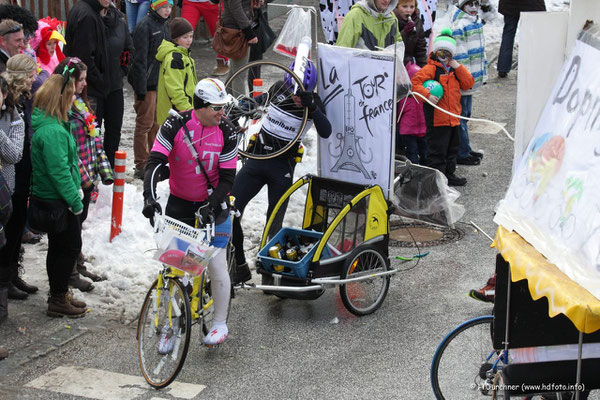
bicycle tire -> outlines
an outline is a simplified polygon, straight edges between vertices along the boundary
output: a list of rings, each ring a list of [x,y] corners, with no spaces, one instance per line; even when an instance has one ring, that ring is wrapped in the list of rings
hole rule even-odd
[[[482,395],[482,390],[485,379],[485,372],[490,369],[492,364],[486,360],[493,350],[492,341],[492,331],[493,315],[473,318],[463,323],[446,335],[438,347],[433,357],[430,373],[430,377],[433,391],[438,400],[459,400],[480,399]]]
[[[156,307],[156,315],[154,315],[154,303],[158,280],[155,281],[147,293],[140,314],[137,333],[138,349],[138,356],[142,374],[147,382],[153,387],[159,389],[164,388],[174,381],[184,365],[189,348],[191,333],[191,310],[187,292],[179,280],[169,277],[160,294],[160,300]],[[165,353],[160,353],[160,342],[162,331],[168,324],[168,312],[171,307],[171,315],[176,314],[173,303],[177,304],[182,314],[174,320],[171,316],[171,325],[177,324],[175,328],[170,327],[171,334],[178,332],[179,339],[173,339],[173,348]],[[159,323],[154,322],[156,317]]]
[[[387,295],[390,283],[390,276],[386,275],[362,281],[357,281],[340,285],[339,292],[344,305],[353,315],[362,316],[371,314],[381,306]],[[363,245],[354,249],[345,264],[342,273],[342,279],[349,279],[366,275],[370,275],[376,272],[384,272],[388,270],[388,264],[383,256],[375,246],[369,245]]]
[[[233,92],[233,82],[237,79],[243,80],[244,87],[246,87],[246,73],[253,68],[260,67],[262,78],[265,83],[265,91],[273,84],[283,78],[285,73],[289,73],[293,80],[298,86],[300,90],[304,91],[304,87],[301,80],[287,67],[277,62],[261,60],[249,63],[232,74],[225,84],[226,90],[236,98],[236,103],[228,109],[227,114],[228,118],[234,123],[238,129],[238,153],[244,157],[252,159],[270,159],[279,156],[291,149],[301,136],[308,120],[308,107],[303,107],[302,122],[294,138],[281,148],[264,154],[253,152],[250,145],[252,141],[251,138],[254,132],[259,130],[267,113],[267,107],[257,105],[251,94]],[[248,117],[254,113],[260,117],[256,119]],[[270,67],[270,70],[265,70],[264,67]],[[243,104],[246,110],[239,106]],[[284,99],[290,96],[285,95]]]

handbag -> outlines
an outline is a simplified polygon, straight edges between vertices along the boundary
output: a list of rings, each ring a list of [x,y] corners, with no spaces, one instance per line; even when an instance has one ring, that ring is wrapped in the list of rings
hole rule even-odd
[[[253,51],[255,48],[261,54],[265,53],[274,42],[277,36],[274,32],[269,25],[268,20],[265,13],[261,9],[257,9],[257,13],[255,19],[256,26],[254,28],[255,33],[258,38],[258,43],[253,46]]]
[[[29,201],[27,215],[29,226],[35,230],[52,234],[64,232],[68,226],[68,222],[69,212],[67,203],[62,200],[42,200],[32,196]]]
[[[219,54],[232,59],[241,59],[247,56],[248,49],[248,43],[244,33],[242,30],[233,28],[227,28],[222,25],[222,14],[221,16],[222,7],[219,7],[219,16],[216,29],[213,37],[212,44],[213,49]],[[252,21],[253,18],[253,10],[254,2],[251,2],[250,11]]]

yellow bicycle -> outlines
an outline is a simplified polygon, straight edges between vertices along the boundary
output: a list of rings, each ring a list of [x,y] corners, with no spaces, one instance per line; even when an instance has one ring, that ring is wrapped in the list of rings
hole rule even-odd
[[[157,244],[162,253],[163,267],[147,293],[140,314],[137,331],[139,361],[143,376],[150,385],[158,389],[166,387],[175,379],[182,368],[187,355],[191,339],[191,327],[200,324],[201,341],[211,328],[213,315],[213,302],[207,265],[210,257],[218,251],[227,251],[227,261],[229,273],[235,262],[231,243],[224,249],[217,249],[209,245],[214,233],[214,223],[199,230],[167,216],[157,215],[154,226]],[[173,248],[173,243],[190,243],[187,249]]]

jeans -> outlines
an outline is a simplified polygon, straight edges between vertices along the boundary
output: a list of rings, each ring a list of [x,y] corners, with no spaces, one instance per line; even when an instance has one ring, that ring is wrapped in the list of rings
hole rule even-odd
[[[405,154],[408,159],[414,164],[424,164],[427,156],[427,142],[425,137],[420,137],[413,135],[401,135],[401,139],[402,143],[405,147]]]
[[[125,2],[128,27],[130,33],[133,32],[135,26],[148,12],[152,0],[148,0],[141,3],[132,3],[126,0]]]
[[[503,28],[501,44],[499,52],[497,70],[500,72],[507,73],[511,70],[514,41],[515,36],[520,16],[521,15],[505,15],[504,18],[504,28]]]
[[[48,248],[46,262],[46,267],[49,280],[50,290],[50,294],[62,294],[68,292],[68,281],[80,253],[82,245],[80,217],[68,212],[68,225],[65,231],[58,233],[48,233]]]
[[[0,283],[7,283],[17,276],[18,270],[17,270],[23,232],[26,224],[27,214],[28,195],[20,192],[14,192],[11,198],[13,207],[13,211],[9,220],[5,226],[6,244],[0,251]]]
[[[110,93],[105,99],[97,98],[93,98],[92,107],[96,105],[96,111],[98,126],[100,129],[104,120],[105,125],[104,134],[103,146],[108,159],[114,169],[114,163],[115,153],[119,147],[124,111],[124,102],[123,89],[119,89]]]
[[[459,146],[458,159],[464,159],[470,156],[472,150],[470,146],[467,121],[461,118],[460,123],[459,139],[460,141]],[[466,95],[461,97],[460,101],[462,110],[461,111],[461,116],[469,118],[471,117],[472,103],[472,95]]]
[[[258,160],[248,159],[236,176],[231,193],[235,198],[235,206],[242,215],[247,205],[260,191],[265,184],[268,188],[268,201],[267,218],[269,218],[275,206],[281,197],[293,183],[293,178],[295,163],[288,158],[283,157],[274,159]],[[232,242],[235,247],[235,254],[236,260],[239,265],[245,262],[245,258],[243,245],[244,239],[240,218],[235,217],[233,223],[233,231]],[[274,221],[272,227],[271,232],[277,233],[282,225],[282,217],[278,221]],[[279,211],[279,215],[283,217],[288,204],[284,204]]]

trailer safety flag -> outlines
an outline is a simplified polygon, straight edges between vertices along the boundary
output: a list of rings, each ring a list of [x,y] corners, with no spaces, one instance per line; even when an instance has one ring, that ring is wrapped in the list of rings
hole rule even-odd
[[[395,99],[395,59],[393,53],[375,52],[367,50],[337,47],[319,43],[318,52],[319,94],[325,106],[327,115],[332,127],[332,133],[328,139],[319,138],[319,176],[361,184],[379,184],[388,200],[392,195],[393,170],[396,104]]]
[[[505,197],[497,211],[495,222],[518,233],[564,273],[595,296],[600,299],[600,77],[597,70],[600,63],[600,31],[595,25],[582,32],[570,56],[564,64],[526,150],[517,166]]]

